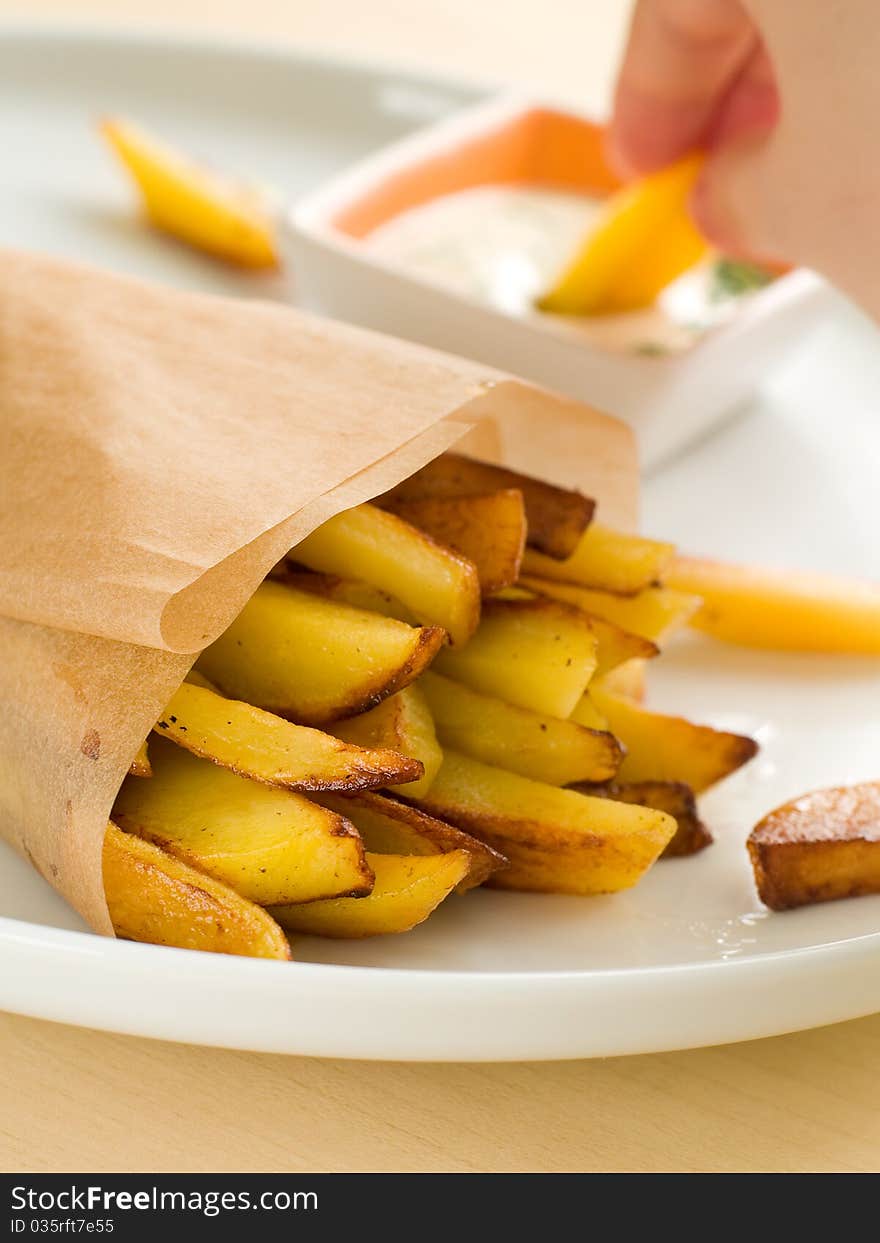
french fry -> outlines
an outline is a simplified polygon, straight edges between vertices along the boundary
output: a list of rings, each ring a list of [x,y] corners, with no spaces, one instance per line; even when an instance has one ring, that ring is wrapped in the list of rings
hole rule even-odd
[[[880,782],[870,782],[852,786],[827,789],[806,794],[772,811],[753,829],[747,842],[759,895],[766,906],[778,911],[815,903],[880,893]]]
[[[471,867],[456,887],[459,892],[481,885],[495,872],[507,865],[507,859],[481,841],[409,804],[372,792],[366,791],[350,795],[323,794],[315,796],[320,803],[350,820],[362,837],[367,851],[373,854],[423,855],[462,850],[471,855]]]
[[[570,715],[570,720],[589,729],[601,732],[609,732],[608,721],[597,709],[588,690],[578,702]]]
[[[649,306],[668,284],[697,262],[707,253],[708,245],[694,224],[686,205],[702,165],[703,155],[695,152],[618,190],[606,200],[600,217],[556,281],[537,303],[540,310],[569,315],[593,315],[619,313]]]
[[[655,644],[661,643],[675,630],[688,623],[701,604],[699,597],[668,588],[648,588],[632,596],[622,596],[523,574],[520,584],[534,593],[566,602]]]
[[[563,786],[579,781],[603,781],[613,776],[619,766],[623,752],[617,740],[609,733],[587,728],[568,720],[534,712],[487,695],[438,674],[427,672],[418,682],[426,696],[441,744],[481,761],[551,785]],[[400,791],[407,797],[422,797],[414,785]]]
[[[124,830],[144,837],[184,862],[230,886],[243,897],[264,905],[370,892],[373,878],[366,864],[361,840],[352,825],[336,814],[295,793],[256,783],[196,757],[166,741],[158,740],[152,750],[153,776],[148,782],[130,778],[124,782],[114,806],[113,819]]]
[[[438,627],[413,628],[401,622],[301,592],[277,582],[265,581],[223,635],[201,654],[197,668],[225,694],[306,725],[322,725],[366,710],[414,680],[429,663],[444,641],[444,632]]]
[[[526,515],[522,492],[518,489],[505,489],[486,494],[457,497],[429,497],[395,504],[394,512],[442,544],[470,560],[476,567],[483,596],[490,595],[516,582],[520,573],[527,531]]]
[[[601,675],[600,682],[603,689],[607,692],[639,702],[644,698],[645,686],[645,662],[641,660],[631,660],[621,664]]]
[[[293,588],[366,611],[373,612],[414,625],[419,625],[415,614],[393,595],[361,580],[323,574],[291,568],[289,563],[285,563],[285,571],[279,576],[280,580]]]
[[[526,576],[560,581],[620,595],[633,595],[658,582],[674,556],[674,545],[626,534],[592,523],[581,537],[572,555],[564,560],[555,559],[528,548],[523,559],[523,571]]]
[[[242,266],[252,268],[276,268],[279,264],[274,225],[266,196],[252,185],[231,179],[188,158],[145,130],[129,121],[113,118],[102,122],[101,132],[133,178],[141,192],[147,216],[153,225],[196,248]]]
[[[435,660],[436,670],[481,692],[534,711],[567,718],[584,691],[596,668],[596,640],[587,618],[577,610],[547,599],[485,601],[480,629],[463,649],[444,649]]]
[[[476,568],[465,558],[438,544],[427,535],[396,515],[368,503],[339,514],[325,522],[291,550],[290,558],[318,572],[347,576],[354,567],[359,578],[399,599],[423,623],[444,627],[454,644],[464,644],[477,627],[480,616],[480,587]]]
[[[148,741],[144,740],[141,744],[134,759],[131,764],[129,770],[130,775],[141,777],[150,777],[152,773],[149,757],[148,748]]]
[[[633,886],[661,853],[676,831],[675,821],[663,812],[617,803],[554,787],[485,764],[451,751],[446,751],[443,765],[429,793],[418,805],[486,842],[509,859],[510,866],[492,877],[488,883],[501,888],[587,895],[612,892]]]
[[[454,453],[445,453],[380,498],[377,503],[391,509],[404,502],[441,497],[446,498],[479,495],[503,489],[518,489],[523,496],[527,520],[527,543],[552,557],[565,558],[573,552],[592,518],[596,503],[576,491],[562,488],[520,473]]]
[[[418,856],[368,855],[368,862],[375,875],[375,883],[371,894],[364,898],[345,898],[274,907],[271,912],[283,927],[300,934],[339,938],[356,938],[406,932],[424,921],[466,876],[472,857],[465,851],[454,850],[448,853]]]
[[[596,797],[604,797],[619,802],[629,803],[664,811],[676,820],[677,828],[675,834],[666,847],[661,857],[682,857],[694,854],[712,844],[713,838],[705,824],[700,820],[693,791],[684,783],[655,781],[631,783],[611,781],[603,784],[579,783],[573,787],[583,793]]]
[[[427,792],[442,762],[442,752],[438,742],[431,714],[419,685],[413,684],[386,699],[376,707],[365,713],[336,723],[332,727],[333,733],[347,742],[371,749],[381,748],[416,762],[422,771],[416,779],[403,778],[407,786],[400,785],[400,777],[381,783],[388,788],[404,790],[416,798]]]
[[[693,723],[683,718],[655,713],[634,702],[609,693],[599,684],[590,689],[590,697],[607,721],[612,732],[625,745],[626,754],[618,771],[618,779],[625,782],[656,781],[685,782],[697,795],[736,770],[755,756],[759,747],[752,738]]]
[[[125,833],[111,822],[107,827],[103,848],[103,880],[109,913],[117,937],[178,948],[286,960],[292,957],[286,937],[269,914],[225,885],[193,869],[147,841]]]
[[[346,790],[377,788],[422,777],[423,769],[417,757],[368,744],[356,745],[312,728],[298,725],[241,701],[227,699],[208,689],[184,682],[165,709],[153,730],[196,755],[253,780],[295,791]]]
[[[701,596],[704,603],[689,622],[695,628],[721,640],[750,647],[779,650],[880,655],[880,583],[857,581],[813,573],[774,570],[680,557],[671,565],[668,580],[671,586]]]

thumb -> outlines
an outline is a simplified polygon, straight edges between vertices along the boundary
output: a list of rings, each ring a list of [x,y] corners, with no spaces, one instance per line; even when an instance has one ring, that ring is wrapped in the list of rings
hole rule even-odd
[[[708,155],[692,195],[690,207],[698,228],[709,241],[728,254],[755,261],[775,263],[797,260],[800,256],[790,253],[793,242],[790,213],[791,190],[782,173],[777,130],[772,133],[753,134],[728,142]]]

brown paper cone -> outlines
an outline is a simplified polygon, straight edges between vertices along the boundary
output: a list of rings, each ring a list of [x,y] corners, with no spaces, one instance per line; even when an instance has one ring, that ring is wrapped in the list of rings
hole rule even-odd
[[[637,478],[634,444],[629,430],[608,417],[475,364],[273,305],[183,294],[37,256],[0,252],[0,381],[5,445],[0,466],[0,696],[0,830],[100,933],[111,933],[101,879],[101,845],[111,805],[135,752],[201,649],[227,627],[271,567],[289,548],[325,519],[394,485],[453,444],[595,495],[607,520],[626,528],[634,524]]]

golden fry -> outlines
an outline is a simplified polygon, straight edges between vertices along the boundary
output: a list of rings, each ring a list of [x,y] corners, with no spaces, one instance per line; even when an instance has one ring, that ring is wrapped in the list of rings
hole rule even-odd
[[[263,905],[369,892],[373,882],[357,831],[346,820],[298,794],[252,782],[159,739],[153,749],[153,777],[148,782],[129,778],[124,782],[114,806],[113,819],[122,829],[142,836],[192,866],[235,889],[237,893]]]
[[[566,602],[655,644],[661,643],[675,630],[688,623],[701,604],[700,598],[668,588],[648,588],[632,596],[623,596],[524,574],[521,580],[522,585],[535,593]]]
[[[535,712],[483,694],[439,674],[428,672],[418,682],[427,697],[441,744],[484,762],[551,785],[563,786],[579,781],[603,781],[614,775],[624,753],[613,735],[584,727],[571,721]],[[408,797],[421,797],[412,787],[400,791]]]
[[[106,831],[103,849],[103,879],[108,908],[117,937],[178,948],[284,960],[291,958],[289,944],[279,926],[262,908],[245,899],[224,884],[201,873],[147,841],[125,833],[111,822]]]
[[[597,797],[604,797],[619,802],[629,803],[664,811],[676,820],[677,831],[666,847],[661,857],[682,857],[695,854],[713,843],[712,835],[700,819],[693,791],[685,783],[652,781],[638,782],[623,782],[612,781],[602,784],[580,783],[574,787],[583,793]]]
[[[401,856],[377,854],[367,855],[368,862],[375,875],[375,885],[369,896],[362,898],[345,898],[272,908],[272,913],[283,927],[300,934],[340,938],[354,938],[406,932],[424,921],[466,876],[472,857],[465,851],[455,850],[442,854]]]
[[[576,491],[555,486],[518,472],[486,463],[455,453],[445,453],[379,499],[378,503],[391,509],[402,502],[439,497],[445,498],[480,495],[503,489],[514,489],[522,492],[527,518],[527,543],[552,557],[565,558],[572,553],[593,515],[595,503]]]
[[[577,610],[547,599],[486,600],[479,631],[463,649],[444,649],[435,660],[436,670],[481,692],[534,711],[561,717],[569,715],[591,679],[596,666],[596,640],[587,618]]]
[[[444,641],[444,632],[437,627],[413,628],[401,622],[304,593],[277,582],[265,581],[223,635],[201,654],[197,666],[223,693],[303,724],[322,725],[366,710],[414,680],[429,663]]]
[[[633,595],[660,581],[675,552],[674,545],[618,532],[593,522],[582,536],[574,552],[566,560],[558,560],[531,549],[526,551],[523,561],[524,574],[577,585],[616,594]]]
[[[339,738],[362,747],[387,749],[417,762],[422,771],[415,779],[405,779],[406,785],[402,785],[399,778],[381,783],[392,790],[396,787],[416,798],[427,792],[442,762],[442,753],[436,734],[432,717],[419,684],[412,684],[386,699],[380,704],[366,713],[335,723],[331,729]]]
[[[676,822],[663,812],[607,801],[540,783],[449,751],[428,796],[417,805],[488,843],[508,858],[511,865],[491,878],[490,884],[503,888],[586,895],[612,892],[634,886],[675,834]]]
[[[354,567],[359,578],[399,599],[423,623],[444,627],[454,644],[464,644],[477,627],[480,615],[480,587],[476,568],[465,558],[442,546],[398,516],[368,503],[339,514],[325,522],[291,550],[289,557],[315,571],[337,575],[348,575]]]

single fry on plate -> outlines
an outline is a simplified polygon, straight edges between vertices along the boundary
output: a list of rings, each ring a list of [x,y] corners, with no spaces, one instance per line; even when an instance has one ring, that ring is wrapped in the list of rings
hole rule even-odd
[[[200,872],[151,843],[123,832],[112,821],[107,827],[103,848],[103,880],[108,909],[115,933],[120,938],[179,948],[283,960],[291,958],[289,945],[279,926],[263,908],[245,899],[228,886]]]
[[[667,573],[667,581],[672,587],[702,597],[702,604],[690,620],[691,625],[715,638],[749,647],[779,650],[880,655],[880,582],[849,580],[819,573],[776,570],[677,556]]]
[[[772,910],[782,910],[821,902],[880,893],[880,782],[869,782],[851,786],[825,789],[803,795],[769,813],[752,831],[747,843],[760,898]]]
[[[101,132],[134,180],[141,194],[148,220],[159,229],[198,249],[246,268],[276,268],[280,264],[272,212],[266,194],[254,185],[239,181],[197,162],[138,125],[120,118],[108,118],[101,123]]]

